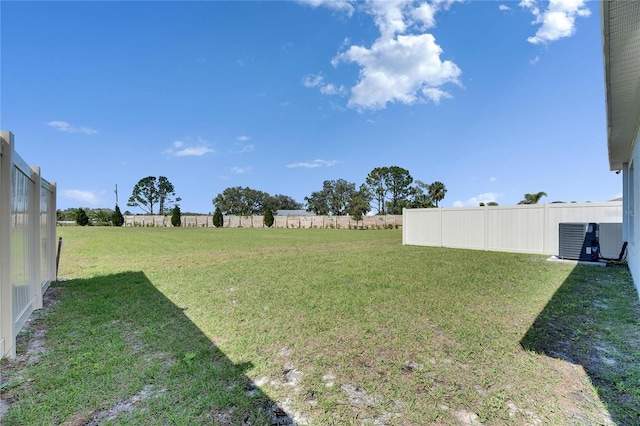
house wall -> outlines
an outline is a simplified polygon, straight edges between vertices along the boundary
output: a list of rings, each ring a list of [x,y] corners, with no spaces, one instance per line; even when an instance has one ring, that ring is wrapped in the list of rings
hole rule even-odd
[[[624,211],[623,218],[623,237],[628,243],[628,261],[629,269],[632,275],[635,286],[640,297],[640,196],[637,194],[640,189],[640,173],[638,169],[640,166],[640,151],[638,147],[640,143],[640,132],[637,134],[633,145],[631,158],[629,162],[624,164],[623,175],[623,207]]]

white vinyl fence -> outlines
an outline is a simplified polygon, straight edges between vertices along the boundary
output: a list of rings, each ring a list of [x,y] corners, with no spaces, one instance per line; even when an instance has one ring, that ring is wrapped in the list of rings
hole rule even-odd
[[[387,215],[365,216],[359,222],[348,216],[302,216],[276,215],[274,219],[273,228],[309,228],[332,229],[372,229],[399,228],[402,224],[403,217],[399,215]],[[125,227],[171,227],[171,216],[151,215],[124,215]],[[223,220],[223,228],[265,228],[263,215],[247,216],[224,215]],[[211,215],[195,216],[181,215],[182,227],[214,227]]]
[[[403,213],[403,244],[429,246],[554,255],[558,254],[558,241],[559,223],[568,222],[622,223],[623,206],[621,201],[596,203],[552,203],[528,205],[456,208],[405,209]],[[616,258],[621,247],[617,247]],[[606,255],[612,256],[611,252]]]
[[[56,185],[41,178],[39,167],[30,167],[15,151],[12,133],[0,130],[0,357],[15,357],[16,336],[34,309],[42,308],[43,295],[51,282],[55,280],[56,236]]]

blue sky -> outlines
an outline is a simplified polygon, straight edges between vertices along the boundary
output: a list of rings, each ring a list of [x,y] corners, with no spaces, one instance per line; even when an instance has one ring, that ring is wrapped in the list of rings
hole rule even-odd
[[[227,187],[242,186],[290,196],[301,202],[326,180],[345,179],[360,185],[374,167],[401,166],[422,182],[442,181],[448,189],[442,207],[475,205],[482,201],[495,201],[502,205],[518,204],[524,193],[546,191],[545,201],[605,201],[622,195],[621,177],[608,169],[601,33],[598,3],[573,0],[507,2],[503,1],[360,2],[311,0],[296,2],[215,2],[1,2],[1,128],[14,132],[17,152],[30,164],[41,166],[44,177],[58,184],[58,207],[114,207],[117,183],[120,207],[126,210],[126,202],[136,181],[147,176],[165,176],[174,184],[184,212],[212,212],[212,199]]]

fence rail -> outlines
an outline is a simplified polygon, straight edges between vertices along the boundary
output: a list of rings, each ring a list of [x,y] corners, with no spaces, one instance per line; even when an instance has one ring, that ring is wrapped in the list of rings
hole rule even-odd
[[[623,212],[622,201],[598,203],[551,203],[543,204],[488,207],[420,209],[405,209],[403,216],[403,244],[498,251],[554,255],[558,255],[558,223],[566,222],[621,223]]]
[[[16,336],[34,309],[42,309],[43,295],[49,285],[55,279],[56,223],[56,185],[45,180],[41,176],[39,167],[30,167],[15,151],[13,134],[6,131],[0,131],[0,357],[15,357]]]
[[[398,228],[402,226],[402,215],[381,215],[379,216],[366,216],[359,222],[348,216],[274,216],[274,228],[309,228],[332,229],[367,229]],[[125,215],[125,226],[129,227],[138,226],[171,227],[171,217],[158,215]],[[252,216],[230,216],[223,217],[223,227],[232,228],[264,228],[264,217],[260,215]],[[211,215],[195,216],[188,216],[182,215],[181,220],[183,227],[214,227]]]

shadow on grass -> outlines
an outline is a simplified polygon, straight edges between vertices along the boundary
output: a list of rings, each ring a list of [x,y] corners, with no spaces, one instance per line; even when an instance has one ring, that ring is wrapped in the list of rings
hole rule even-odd
[[[558,289],[522,339],[521,346],[525,349],[582,366],[615,423],[628,425],[640,423],[640,304],[628,270],[622,267],[601,268],[592,266],[578,265]]]
[[[289,425],[295,423],[275,402],[269,399],[244,373],[252,368],[251,362],[234,363],[186,316],[183,308],[175,305],[153,286],[143,272],[127,272],[88,279],[79,279],[53,285],[49,291],[58,300],[35,321],[34,326],[46,328],[45,350],[33,364],[26,363],[22,382],[7,395],[13,403],[5,420],[8,424],[52,424],[95,425],[109,421],[141,424]]]

